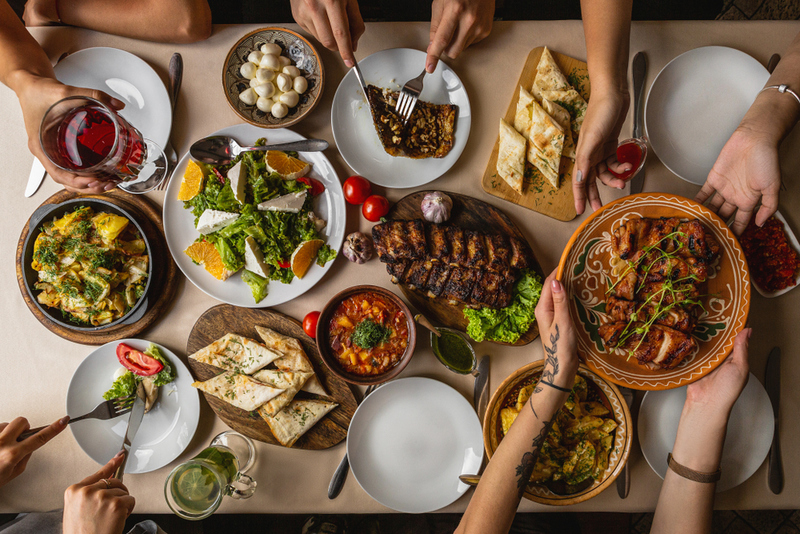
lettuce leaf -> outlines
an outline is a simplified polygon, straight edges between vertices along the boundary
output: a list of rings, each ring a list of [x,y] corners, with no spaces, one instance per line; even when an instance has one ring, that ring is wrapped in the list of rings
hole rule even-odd
[[[123,375],[116,379],[109,390],[103,394],[103,399],[108,400],[124,397],[127,397],[131,395],[136,391],[137,383],[135,375],[131,372],[127,370]]]
[[[269,279],[263,277],[246,269],[242,271],[241,277],[243,281],[247,283],[250,288],[256,303],[258,303],[266,297],[268,293],[268,289]]]
[[[176,372],[174,368],[157,345],[151,343],[145,353],[146,354],[160,361],[164,366],[162,370],[156,375],[153,378],[154,385],[158,387],[173,382],[176,378]]]

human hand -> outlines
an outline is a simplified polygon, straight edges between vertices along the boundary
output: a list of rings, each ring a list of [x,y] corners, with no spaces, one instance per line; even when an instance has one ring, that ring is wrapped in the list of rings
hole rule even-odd
[[[80,176],[58,168],[49,160],[42,150],[39,133],[42,120],[46,112],[53,104],[66,97],[79,95],[88,96],[102,102],[115,110],[121,110],[125,104],[109,96],[101,91],[74,87],[65,85],[52,78],[30,74],[26,76],[23,81],[15,86],[22,110],[26,130],[28,137],[28,147],[31,153],[38,158],[54,181],[65,186],[66,190],[87,194],[97,194],[114,188],[117,184],[99,181],[97,178]]]
[[[429,45],[427,49],[426,67],[427,73],[432,73],[435,69],[442,54],[454,59],[470,45],[487,37],[491,31],[493,21],[495,0],[433,0]]]
[[[599,209],[602,205],[597,186],[598,178],[604,185],[621,189],[626,183],[612,174],[609,169],[619,174],[631,170],[631,164],[617,162],[616,155],[619,133],[627,114],[630,98],[627,91],[611,90],[602,92],[598,90],[592,95],[580,133],[576,150],[576,160],[572,186],[576,212],[580,215],[584,212],[587,199],[593,211]]]
[[[328,49],[339,52],[345,64],[349,68],[354,66],[358,40],[365,30],[365,26],[360,11],[357,0],[291,0],[291,9],[294,20],[305,30],[313,35]]]
[[[723,219],[727,219],[736,212],[732,229],[737,236],[742,233],[748,224],[754,209],[760,200],[761,205],[756,216],[756,224],[760,226],[777,210],[781,178],[780,173],[778,146],[774,139],[745,126],[740,125],[724,146],[713,167],[705,183],[695,198],[697,202],[703,203],[710,199],[708,207],[719,214]]]
[[[127,518],[133,511],[135,504],[135,498],[129,494],[125,485],[119,480],[111,477],[123,459],[120,452],[96,473],[67,488],[64,497],[63,532],[67,534],[118,534],[122,532]]]
[[[579,364],[575,331],[568,309],[568,297],[563,285],[556,278],[555,269],[544,282],[541,295],[535,310],[535,315],[539,328],[539,333],[545,354],[545,365],[541,377],[561,388],[572,389]]]
[[[24,7],[23,18],[26,27],[45,26],[51,25],[59,23],[59,15],[57,9],[55,0],[27,0]]]
[[[21,474],[25,469],[32,453],[44,445],[66,428],[69,418],[65,417],[51,424],[32,436],[22,441],[16,441],[20,435],[30,429],[28,421],[21,416],[8,423],[0,423],[0,487]]]

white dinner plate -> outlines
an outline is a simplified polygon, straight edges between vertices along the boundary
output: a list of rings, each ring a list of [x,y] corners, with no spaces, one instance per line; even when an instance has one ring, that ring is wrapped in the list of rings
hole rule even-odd
[[[768,70],[754,58],[736,49],[718,46],[710,46],[691,50],[677,57],[667,64],[656,77],[649,91],[645,106],[645,122],[646,134],[655,153],[668,169],[684,180],[699,185],[703,185],[723,147],[742,119],[769,77]]]
[[[772,407],[765,389],[754,375],[750,373],[748,383],[733,408],[728,425],[721,463],[721,478],[717,484],[716,491],[721,492],[734,488],[749,479],[763,463],[770,449],[774,430],[774,420]],[[686,395],[686,387],[668,390],[647,392],[643,398],[638,418],[638,433],[641,449],[648,464],[662,479],[667,475],[667,456],[672,450],[677,434],[678,426]]]
[[[353,474],[360,485],[372,498],[385,506],[404,513],[426,513],[445,507],[460,497],[469,488],[457,478],[462,474],[478,473],[483,457],[483,442],[481,425],[471,404],[452,387],[433,379],[414,377],[392,381],[377,389],[365,399],[357,409],[351,421],[347,437],[347,452]]]
[[[193,379],[188,369],[176,355],[164,347],[158,345],[176,371],[177,377],[175,381],[160,388],[158,399],[153,408],[145,415],[133,442],[126,466],[126,473],[133,474],[149,472],[166,466],[184,451],[194,436],[199,420],[200,408],[198,391],[192,387]],[[125,343],[133,348],[143,351],[147,349],[150,342],[138,339],[122,339],[101,346],[88,355],[77,368],[69,384],[66,402],[67,415],[77,417],[90,411],[103,400],[102,396],[113,384],[114,374],[121,366],[116,355],[116,349],[119,343]],[[110,420],[89,419],[73,423],[69,426],[77,442],[87,455],[100,464],[106,464],[121,448],[127,428],[129,416],[124,415]]]
[[[471,121],[470,103],[466,90],[456,73],[441,60],[435,71],[425,76],[423,90],[419,99],[436,104],[454,104],[459,107],[455,127],[454,144],[450,152],[443,158],[412,159],[403,157],[393,157],[386,153],[377,134],[366,98],[352,69],[343,77],[334,97],[331,114],[332,131],[339,151],[349,166],[358,174],[362,175],[376,185],[391,188],[408,188],[424,185],[443,175],[455,164],[463,151],[469,136]],[[419,50],[399,48],[379,51],[358,62],[366,83],[397,91],[409,80],[417,77],[425,66],[426,53]]]
[[[194,216],[177,197],[183,175],[190,158],[188,152],[178,164],[165,194],[163,206],[163,220],[166,240],[170,251],[179,268],[194,285],[211,297],[235,306],[255,308],[279,305],[303,294],[320,281],[333,263],[329,260],[323,268],[314,263],[302,279],[295,277],[288,285],[277,281],[270,281],[268,295],[259,303],[255,303],[251,290],[238,273],[223,281],[217,280],[201,266],[195,264],[183,251],[200,236],[194,225]],[[328,222],[322,231],[327,244],[337,252],[337,257],[341,255],[341,247],[345,234],[346,211],[343,191],[336,172],[323,152],[301,152],[300,158],[313,164],[312,169],[308,176],[318,179],[325,186],[325,191],[314,200],[314,212]],[[247,124],[241,124],[222,129],[208,135],[225,135],[233,137],[241,146],[251,146],[258,138],[265,137],[271,143],[280,143],[301,140],[305,137],[287,129],[266,130]]]
[[[153,141],[163,149],[168,142],[172,121],[172,111],[169,95],[160,77],[146,62],[131,53],[113,48],[98,47],[80,50],[69,55],[59,62],[54,69],[57,79],[65,84],[85,88],[100,90],[125,103],[125,108],[118,113],[141,132],[143,136]]]

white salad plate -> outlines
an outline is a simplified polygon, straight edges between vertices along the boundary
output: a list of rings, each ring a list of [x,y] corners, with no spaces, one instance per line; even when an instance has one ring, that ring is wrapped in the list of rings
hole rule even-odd
[[[472,406],[458,391],[439,381],[427,378],[414,377],[392,381],[380,387],[367,397],[357,409],[351,421],[347,437],[347,452],[353,474],[365,492],[378,502],[397,511],[407,513],[426,513],[445,507],[460,497],[469,488],[457,478],[463,474],[478,473],[483,457],[483,442],[481,425]]]
[[[733,408],[729,421],[721,462],[721,477],[716,488],[717,493],[734,488],[749,479],[763,463],[771,446],[774,429],[773,410],[767,393],[757,378],[750,373],[748,382]],[[648,391],[643,398],[638,418],[638,434],[641,448],[648,465],[663,479],[666,475],[668,453],[672,451],[677,434],[679,422],[686,396],[686,387],[660,391]]]
[[[140,427],[132,443],[132,448],[126,464],[126,473],[132,474],[145,473],[164,467],[175,459],[187,448],[195,433],[199,421],[200,407],[198,391],[192,387],[193,379],[189,371],[177,355],[160,345],[158,346],[176,371],[176,381],[160,387],[157,403],[145,414]],[[122,367],[116,356],[116,348],[122,342],[142,352],[147,349],[151,342],[138,339],[122,339],[101,346],[88,355],[77,368],[70,382],[65,406],[69,417],[77,417],[90,411],[103,400],[103,394],[112,387],[115,372]],[[105,464],[120,451],[127,430],[129,414],[109,420],[86,419],[69,425],[74,437],[84,452],[99,464]]]
[[[168,247],[179,268],[194,285],[213,298],[235,306],[255,308],[276,306],[300,296],[320,281],[333,263],[329,260],[323,268],[314,263],[302,279],[294,278],[288,285],[277,281],[270,281],[267,296],[259,303],[255,302],[250,288],[238,273],[223,281],[218,280],[208,273],[203,266],[197,265],[183,252],[200,236],[194,225],[194,216],[177,197],[183,175],[191,156],[187,153],[178,163],[166,191],[163,204],[163,223]],[[322,232],[329,247],[340,253],[345,234],[346,211],[344,195],[336,172],[323,152],[300,152],[300,158],[314,165],[308,175],[320,181],[326,190],[314,199],[314,212],[328,222]],[[288,129],[265,130],[248,124],[239,124],[208,134],[232,136],[241,146],[250,146],[262,137],[266,137],[269,143],[279,143],[303,140],[302,136]]]
[[[118,113],[142,133],[144,137],[153,141],[163,149],[168,142],[172,123],[172,110],[169,96],[165,86],[158,74],[144,61],[131,53],[113,48],[100,47],[80,50],[69,55],[59,62],[54,69],[57,79],[65,84],[77,87],[100,90],[125,103],[125,108]]]
[[[352,69],[344,77],[339,85],[333,100],[331,116],[332,129],[337,148],[348,165],[358,174],[362,175],[376,185],[391,188],[408,188],[424,185],[443,175],[456,163],[464,149],[469,136],[471,121],[470,102],[465,88],[457,74],[440,60],[435,71],[425,76],[421,100],[435,104],[456,104],[459,108],[454,131],[454,144],[450,152],[443,158],[412,159],[403,157],[393,157],[386,153],[377,134],[366,98]],[[366,83],[398,92],[407,81],[419,76],[425,64],[426,53],[419,50],[399,48],[379,51],[358,62]]]
[[[649,91],[645,106],[645,122],[646,134],[654,152],[667,168],[682,179],[698,185],[703,185],[723,147],[742,119],[769,77],[769,73],[762,64],[748,54],[732,48],[717,46],[710,46],[693,49],[673,59],[656,76]]]

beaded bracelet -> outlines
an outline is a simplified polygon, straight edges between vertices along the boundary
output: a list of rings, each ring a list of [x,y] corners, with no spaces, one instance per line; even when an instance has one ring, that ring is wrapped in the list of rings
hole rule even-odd
[[[800,105],[800,95],[799,95],[785,84],[781,84],[779,85],[774,85],[768,86],[762,89],[759,93],[763,92],[770,89],[775,89],[782,93],[788,93],[794,97]]]
[[[721,476],[721,469],[718,469],[714,472],[708,473],[694,470],[680,464],[674,459],[671,453],[668,453],[667,462],[670,469],[680,476],[689,480],[701,483],[713,483],[718,481]]]

